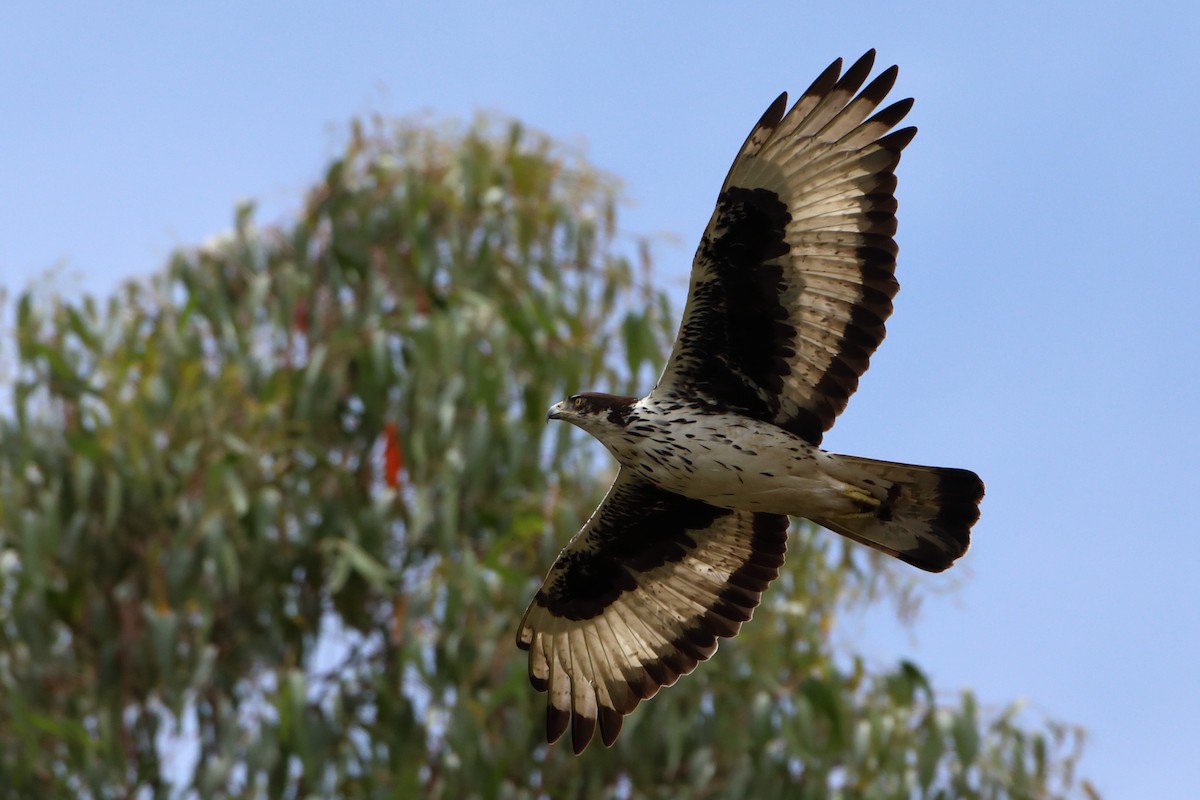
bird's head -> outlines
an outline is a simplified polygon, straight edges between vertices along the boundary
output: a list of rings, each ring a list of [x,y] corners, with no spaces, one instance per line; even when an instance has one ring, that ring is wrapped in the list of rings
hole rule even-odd
[[[638,398],[588,392],[574,395],[552,406],[547,413],[547,418],[564,420],[584,430],[603,441],[607,434],[615,433],[624,429],[632,409]]]

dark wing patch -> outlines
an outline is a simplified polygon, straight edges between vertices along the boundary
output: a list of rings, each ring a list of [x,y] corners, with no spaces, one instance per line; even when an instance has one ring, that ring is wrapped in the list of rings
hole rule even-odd
[[[534,688],[548,693],[547,740],[553,743],[570,727],[574,752],[579,753],[588,745],[598,724],[606,747],[615,742],[625,714],[715,653],[718,638],[734,636],[759,602],[761,593],[777,575],[785,552],[788,521],[785,516],[721,509],[657,488],[622,469],[596,512],[559,555],[521,623],[517,636],[517,646],[529,651],[529,676]]]
[[[887,133],[908,113],[912,100],[897,102],[867,119],[893,86],[898,71],[892,66],[859,92],[874,62],[872,50],[839,77],[841,61],[834,62],[784,116],[785,96],[775,102],[751,132],[730,171],[694,259],[689,295],[677,341],[655,393],[705,399],[717,406],[737,408],[757,418],[773,422],[816,445],[844,408],[882,339],[898,286],[895,277],[895,166],[916,128]]]

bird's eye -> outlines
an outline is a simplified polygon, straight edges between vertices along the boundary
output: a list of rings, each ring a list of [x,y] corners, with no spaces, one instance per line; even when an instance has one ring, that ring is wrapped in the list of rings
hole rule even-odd
[[[583,407],[583,397],[574,397],[573,400],[573,404],[576,409]]]

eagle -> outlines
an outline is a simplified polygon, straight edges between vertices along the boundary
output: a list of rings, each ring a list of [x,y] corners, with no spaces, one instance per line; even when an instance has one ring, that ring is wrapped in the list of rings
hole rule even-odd
[[[882,339],[897,291],[895,169],[916,128],[893,129],[912,107],[911,97],[877,110],[894,85],[898,70],[892,65],[862,88],[874,65],[873,49],[842,74],[842,59],[833,62],[788,111],[786,92],[771,104],[745,140],[726,178],[695,255],[686,305],[675,344],[656,386],[643,398],[589,392],[574,395],[550,408],[547,418],[568,421],[601,441],[621,465],[602,503],[558,556],[520,623],[516,644],[528,653],[529,678],[536,690],[547,693],[546,738],[552,744],[570,728],[573,751],[581,754],[598,729],[605,746],[613,745],[627,713],[714,654],[719,639],[736,635],[783,564],[790,517],[801,517],[923,570],[939,573],[965,553],[985,487],[972,471],[901,464],[822,451],[822,438],[847,403]]]

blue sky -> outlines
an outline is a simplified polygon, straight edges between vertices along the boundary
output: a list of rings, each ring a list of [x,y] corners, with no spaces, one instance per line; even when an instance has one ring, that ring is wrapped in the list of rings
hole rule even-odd
[[[264,221],[282,220],[342,141],[350,117],[371,112],[467,117],[478,109],[500,110],[572,143],[585,143],[592,162],[624,178],[631,205],[621,217],[627,232],[661,235],[656,279],[681,299],[688,262],[730,160],[753,122],[779,91],[800,92],[830,60],[878,47],[881,63],[902,66],[896,95],[918,98],[909,120],[922,129],[900,165],[900,292],[886,342],[825,446],[845,453],[976,469],[989,487],[971,552],[957,570],[961,589],[929,599],[912,634],[881,613],[849,621],[845,633],[882,665],[911,656],[948,692],[971,686],[993,707],[1020,696],[1039,712],[1083,724],[1092,732],[1083,769],[1109,797],[1184,797],[1200,741],[1200,620],[1196,365],[1200,140],[1200,7],[1187,3],[1017,2],[1002,4],[617,3],[562,11],[549,4],[230,3],[6,4],[0,11],[0,143],[5,190],[0,193],[0,286],[18,290],[57,265],[63,290],[107,293],[122,279],[157,270],[173,246],[194,244],[229,227],[237,200],[256,199]]]

